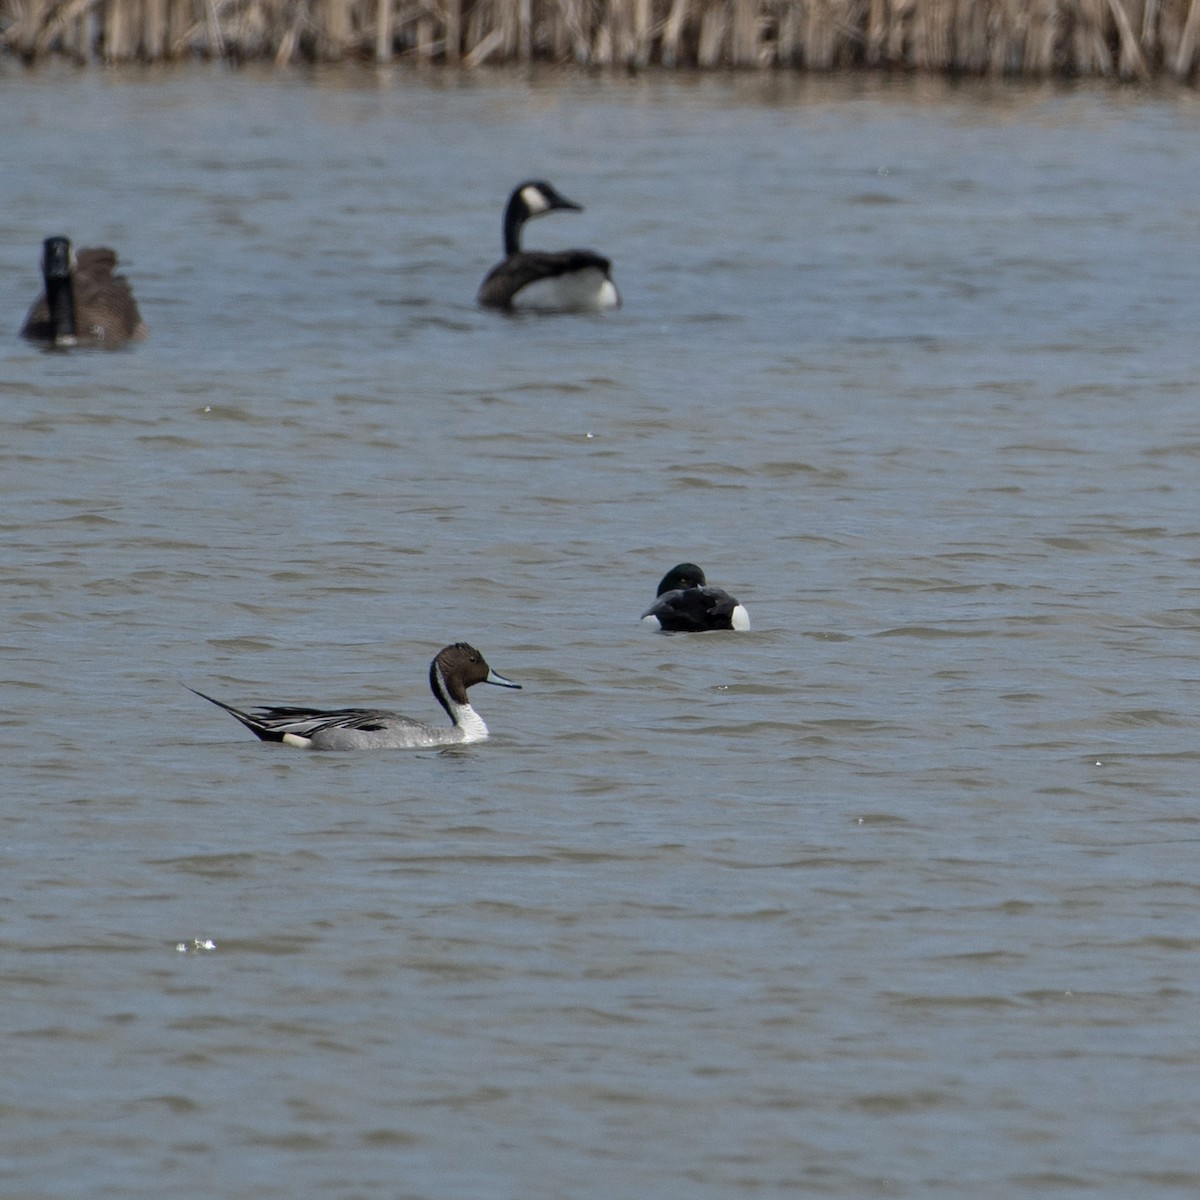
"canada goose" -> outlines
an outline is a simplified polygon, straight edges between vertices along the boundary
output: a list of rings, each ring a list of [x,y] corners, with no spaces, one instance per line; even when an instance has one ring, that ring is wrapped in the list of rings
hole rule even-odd
[[[750,630],[750,623],[747,611],[736,599],[723,590],[707,585],[703,569],[691,563],[682,563],[671,569],[659,583],[656,602],[643,614],[642,621],[666,632],[695,632],[717,630]]]
[[[506,257],[491,270],[482,282],[478,297],[480,305],[503,310],[586,311],[614,308],[620,306],[620,296],[612,279],[610,260],[590,250],[577,249],[555,252],[525,251],[521,250],[521,229],[527,221],[555,210],[582,211],[582,207],[564,197],[545,181],[526,181],[511,193],[504,215],[504,245]]]
[[[76,256],[67,237],[55,236],[44,239],[42,269],[45,289],[32,306],[20,332],[25,338],[62,347],[80,344],[114,347],[131,340],[145,339],[148,331],[142,320],[128,280],[122,275],[112,273],[118,261],[115,251],[106,247],[81,249]]]

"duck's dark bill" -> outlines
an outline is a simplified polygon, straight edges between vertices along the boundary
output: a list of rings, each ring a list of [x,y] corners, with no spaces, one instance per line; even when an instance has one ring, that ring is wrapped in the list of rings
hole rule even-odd
[[[491,684],[521,690],[521,685],[506,678],[489,668],[489,672],[487,677],[484,682]]]

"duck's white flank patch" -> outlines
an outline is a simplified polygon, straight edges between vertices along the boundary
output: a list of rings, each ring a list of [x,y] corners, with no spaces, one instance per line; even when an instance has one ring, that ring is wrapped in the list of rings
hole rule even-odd
[[[605,278],[597,295],[597,307],[604,308],[615,308],[620,306],[620,298],[617,288],[611,279]]]
[[[301,748],[309,748],[312,744],[311,739],[303,736],[291,733],[285,733],[280,740],[285,744]]]
[[[747,610],[740,603],[735,606],[731,615],[732,628],[736,631],[749,631],[751,627]]]

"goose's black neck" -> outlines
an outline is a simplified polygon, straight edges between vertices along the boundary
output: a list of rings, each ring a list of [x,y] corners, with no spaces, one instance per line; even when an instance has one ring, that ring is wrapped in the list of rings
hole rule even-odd
[[[49,313],[51,340],[56,344],[68,344],[74,341],[77,334],[72,280],[69,275],[64,278],[46,277],[46,296]]]
[[[72,343],[77,334],[70,243],[65,237],[57,236],[46,239],[43,246],[43,274],[52,343]]]
[[[521,251],[520,240],[521,230],[528,215],[525,204],[518,190],[510,199],[505,211],[504,222],[504,247],[506,256],[511,256]]]

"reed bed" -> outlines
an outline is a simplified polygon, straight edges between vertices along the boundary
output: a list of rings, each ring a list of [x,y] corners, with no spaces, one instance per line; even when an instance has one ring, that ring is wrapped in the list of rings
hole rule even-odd
[[[358,58],[389,62],[397,57],[471,67],[486,63],[553,63],[632,70],[647,67],[835,70],[850,67],[885,68],[957,74],[1031,76],[1071,75],[1145,79],[1164,74],[1194,82],[1197,77],[1200,0],[0,0],[0,50],[28,61],[63,55],[78,61],[166,61],[202,57],[236,60],[325,61]]]

